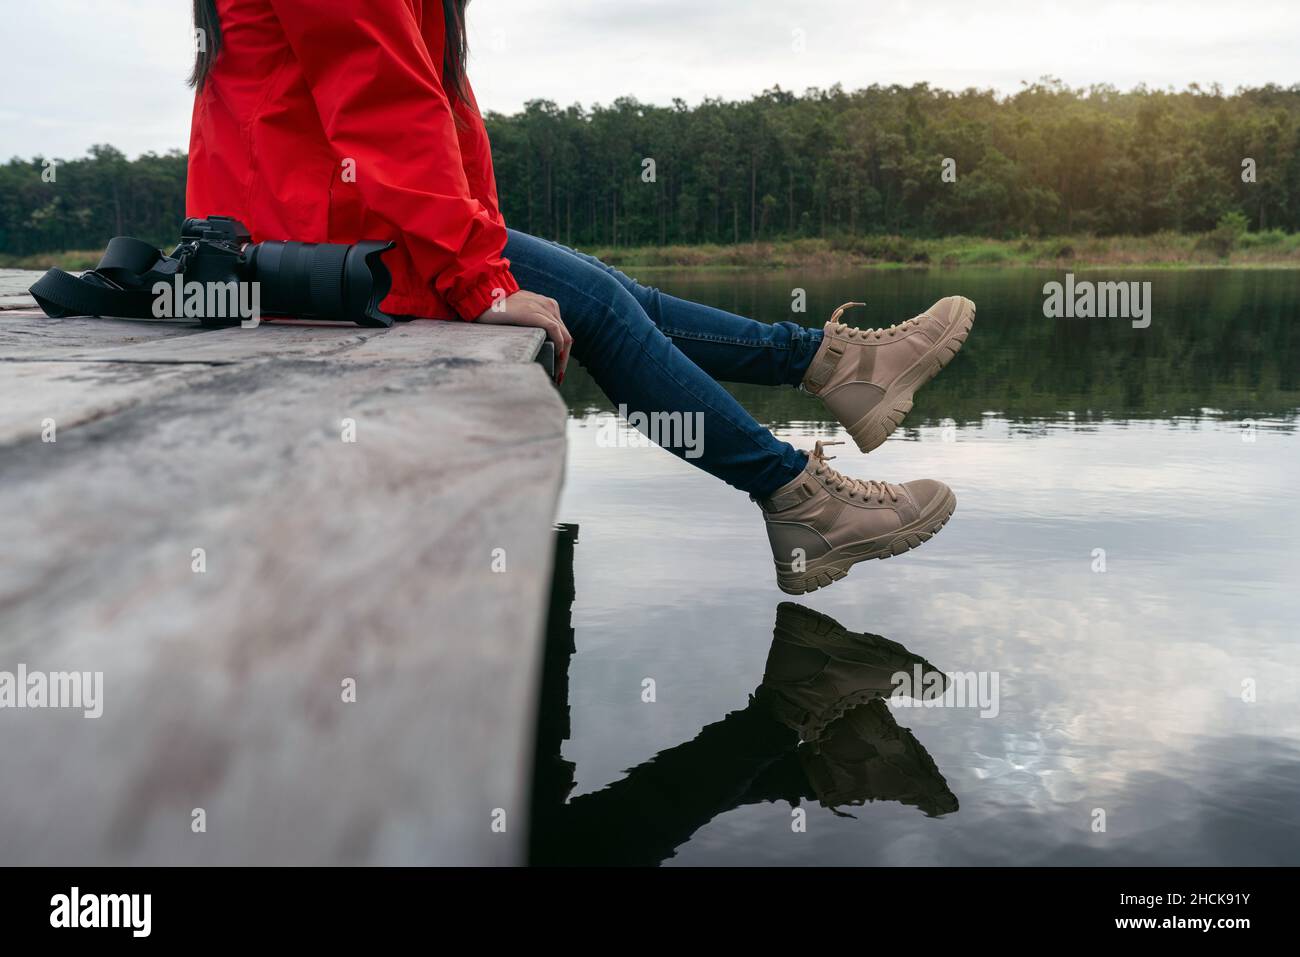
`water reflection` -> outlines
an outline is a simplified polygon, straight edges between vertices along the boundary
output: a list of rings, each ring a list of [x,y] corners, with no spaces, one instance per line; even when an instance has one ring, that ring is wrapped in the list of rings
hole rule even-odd
[[[560,754],[569,732],[568,664],[575,649],[570,614],[575,591],[572,560],[579,527],[565,524],[557,529],[556,570],[548,623],[540,712],[530,852],[534,864],[659,865],[716,816],[748,804],[786,802],[792,810],[811,800],[839,816],[851,816],[843,809],[875,802],[896,802],[934,817],[958,811],[958,801],[930,754],[909,729],[900,726],[887,699],[896,688],[898,675],[916,676],[911,689],[919,700],[937,700],[948,686],[948,676],[902,645],[878,635],[851,632],[831,617],[791,601],[779,604],[762,680],[745,706],[702,728],[693,739],[658,753],[603,789],[569,800],[576,768]],[[801,831],[802,815],[792,814],[792,831]]]
[[[558,515],[583,524],[584,544],[573,552],[580,583],[573,611],[579,654],[555,666],[571,684],[572,732],[566,707],[548,716],[552,809],[611,792],[642,800],[626,780],[675,781],[689,818],[649,805],[675,823],[635,859],[680,864],[1294,864],[1300,860],[1300,662],[1294,629],[1300,618],[1300,516],[1291,506],[1300,454],[1300,272],[1125,273],[1154,283],[1152,326],[1043,318],[1040,274],[923,272],[850,277],[708,274],[663,277],[667,289],[764,318],[787,318],[792,286],[808,289],[810,324],[842,300],[867,299],[869,323],[892,320],[957,289],[980,302],[980,322],[960,358],[924,389],[902,430],[869,456],[843,455],[835,464],[861,479],[940,478],[956,490],[959,510],[941,537],[904,560],[879,563],[805,599],[806,605],[852,629],[879,631],[944,667],[1002,675],[997,715],[956,708],[884,711],[922,741],[961,808],[953,814],[912,775],[911,804],[886,797],[850,821],[821,806],[822,793],[839,802],[837,770],[813,786],[789,726],[746,700],[769,667],[774,610],[781,603],[759,514],[744,496],[658,448],[609,448],[600,442],[606,401],[575,368],[564,385],[571,409],[567,479]],[[798,448],[841,435],[816,400],[792,390],[736,387],[741,402]],[[768,728],[780,756],[756,770],[723,752],[716,775],[688,763],[715,730],[720,741],[739,726]],[[662,775],[659,766],[689,769],[705,793]],[[792,835],[789,799],[808,811],[808,832]],[[859,708],[854,743],[870,736],[872,711]],[[638,697],[646,676],[657,681],[658,704]]]
[[[940,297],[958,292],[978,302],[979,320],[960,357],[921,390],[902,431],[952,418],[956,424],[977,423],[991,410],[1013,422],[1071,420],[1080,423],[1178,416],[1192,418],[1290,417],[1300,406],[1300,341],[1294,320],[1300,315],[1300,270],[1253,270],[1123,271],[1124,281],[1152,281],[1153,320],[1149,329],[1133,329],[1127,321],[1051,319],[1042,316],[1042,284],[1062,279],[1059,272],[1036,270],[961,270],[911,271],[820,277],[774,271],[761,274],[666,272],[647,278],[672,292],[766,321],[792,321],[819,328],[839,302],[865,299],[869,307],[853,320],[863,326],[887,325],[908,318]],[[794,390],[747,386],[728,386],[758,420],[778,427],[795,423],[833,424],[822,406]],[[581,368],[572,368],[563,391],[574,416],[610,409],[608,401]],[[792,287],[808,290],[807,312],[790,313]]]

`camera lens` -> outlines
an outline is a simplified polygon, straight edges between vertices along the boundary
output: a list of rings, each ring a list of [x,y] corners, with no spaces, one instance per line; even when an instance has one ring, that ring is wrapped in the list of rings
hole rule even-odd
[[[395,245],[391,242],[367,241],[351,245],[268,241],[248,247],[246,254],[250,269],[248,278],[259,282],[261,287],[261,305],[263,313],[307,319],[354,322],[366,326],[389,326],[393,320],[378,308],[391,286],[391,277],[382,260],[382,253]]]

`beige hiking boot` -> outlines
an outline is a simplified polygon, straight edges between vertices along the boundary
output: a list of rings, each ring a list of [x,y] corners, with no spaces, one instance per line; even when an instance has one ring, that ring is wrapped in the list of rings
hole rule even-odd
[[[780,588],[788,594],[804,594],[844,577],[852,565],[865,560],[890,557],[922,545],[948,521],[956,506],[955,494],[941,482],[925,479],[898,484],[852,479],[828,466],[823,447],[840,442],[817,442],[803,473],[758,503],[763,510]]]
[[[901,324],[882,329],[855,329],[837,321],[847,308],[864,303],[847,303],[837,308],[825,326],[821,344],[800,385],[805,391],[820,397],[864,453],[875,449],[895,430],[912,407],[914,393],[940,371],[959,350],[971,331],[976,310],[973,302],[958,295],[939,300],[928,311]]]

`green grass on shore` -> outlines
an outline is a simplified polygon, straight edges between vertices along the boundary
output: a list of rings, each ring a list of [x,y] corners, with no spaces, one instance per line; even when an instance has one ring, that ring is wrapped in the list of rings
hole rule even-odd
[[[1276,231],[1224,235],[1218,231],[1204,234],[1159,233],[1146,236],[1083,236],[1004,240],[970,237],[923,239],[895,236],[862,236],[718,245],[623,247],[599,247],[588,250],[603,261],[615,266],[728,268],[733,267],[799,268],[968,266],[1057,267],[1109,266],[1113,267],[1300,266],[1300,235]]]
[[[591,248],[586,250],[611,265],[645,268],[810,268],[1006,266],[1015,267],[1206,267],[1300,267],[1300,234],[1280,231],[1242,232],[1218,230],[1202,234],[1157,233],[1145,236],[1066,236],[1004,240],[973,237],[952,237],[928,239],[883,235],[847,236],[828,239],[800,239],[726,245],[685,245]],[[17,256],[0,254],[0,268],[85,270],[95,265],[103,251],[85,250]]]
[[[56,267],[70,271],[80,271],[93,268],[103,255],[103,250],[93,251],[76,250],[72,251],[38,253],[22,256],[0,254],[0,268],[9,269],[41,270]]]

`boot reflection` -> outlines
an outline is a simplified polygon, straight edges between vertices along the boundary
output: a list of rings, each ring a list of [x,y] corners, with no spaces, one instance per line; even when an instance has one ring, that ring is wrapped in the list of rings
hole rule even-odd
[[[885,799],[915,806],[932,815],[956,810],[958,804],[929,755],[910,732],[898,726],[883,699],[892,692],[896,672],[936,671],[927,661],[883,637],[849,632],[831,618],[790,602],[780,605],[763,681],[745,706],[702,728],[693,739],[663,751],[608,786],[565,802],[574,767],[559,756],[562,739],[568,737],[567,667],[572,648],[568,616],[571,590],[552,606],[551,634],[564,639],[547,648],[546,681],[542,691],[539,743],[530,846],[532,863],[654,865],[664,861],[714,818],[749,802],[814,800],[831,809]],[[561,542],[556,556],[571,561],[576,529]],[[556,564],[560,587],[572,589],[572,577]]]
[[[764,676],[756,697],[772,709],[774,715],[800,734],[801,740],[814,745],[824,736],[829,725],[856,706],[891,695],[895,687],[895,675],[902,673],[912,676],[918,667],[925,681],[923,687],[937,685],[933,695],[938,696],[946,685],[946,677],[924,658],[879,635],[849,632],[833,618],[793,602],[783,602],[778,606],[773,641],[768,655]]]
[[[929,816],[955,812],[959,804],[928,752],[908,729],[899,726],[885,700],[896,689],[895,675],[922,676],[911,686],[925,688],[925,698],[942,696],[948,679],[927,660],[881,635],[850,632],[829,616],[787,601],[778,608],[774,638],[762,684],[754,698],[799,735],[798,767],[821,805],[832,810],[883,799],[917,807]]]

